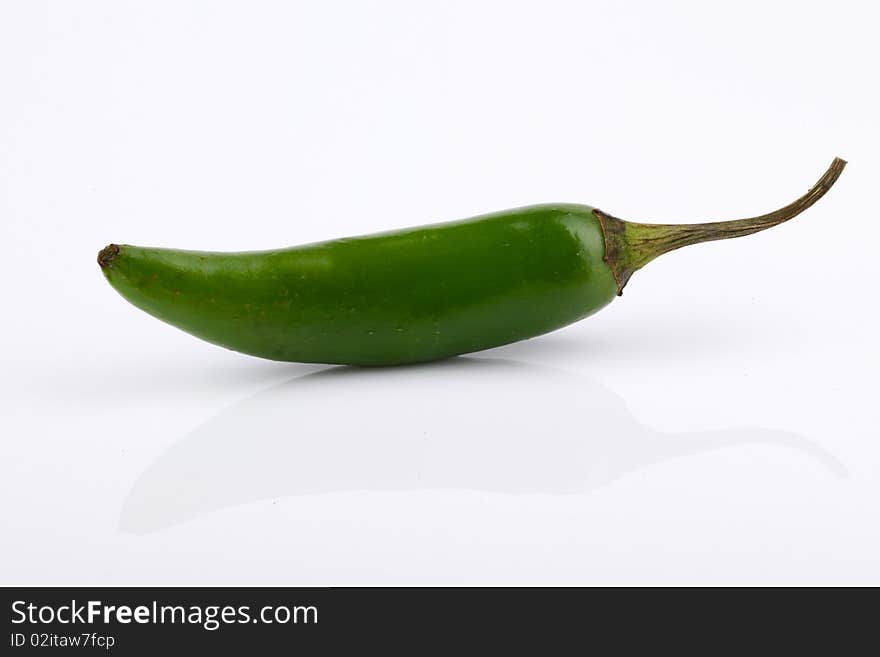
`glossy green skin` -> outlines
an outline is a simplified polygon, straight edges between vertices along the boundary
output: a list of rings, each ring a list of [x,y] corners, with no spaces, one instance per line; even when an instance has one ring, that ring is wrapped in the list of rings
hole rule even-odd
[[[517,209],[454,222],[263,252],[216,253],[124,246],[103,268],[106,278],[118,292],[136,306],[162,320],[203,339],[237,351],[274,360],[364,365],[389,365],[433,360],[494,347],[542,334],[584,318],[611,302],[618,291],[614,276],[603,258],[605,245],[601,226],[588,205],[543,205]]]

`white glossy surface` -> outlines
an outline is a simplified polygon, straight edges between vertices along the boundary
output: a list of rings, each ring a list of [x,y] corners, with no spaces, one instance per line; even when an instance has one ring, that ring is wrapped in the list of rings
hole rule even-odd
[[[869,3],[670,3],[422,3],[12,2],[0,6],[0,272],[3,282],[0,473],[0,583],[426,584],[880,583],[880,446],[877,403],[880,243],[876,62],[880,59]],[[131,308],[105,284],[93,259],[106,242],[228,250],[271,247],[442,220],[540,201],[590,202],[626,219],[694,221],[763,213],[800,195],[838,153],[851,163],[829,196],[795,222],[763,234],[668,255],[634,276],[624,297],[591,319],[543,338],[447,362],[399,369],[362,370],[258,361],[202,343]]]

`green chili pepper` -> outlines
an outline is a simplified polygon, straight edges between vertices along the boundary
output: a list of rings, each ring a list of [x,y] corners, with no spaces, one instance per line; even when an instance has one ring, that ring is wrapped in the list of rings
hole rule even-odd
[[[838,158],[805,196],[775,212],[749,219],[686,225],[645,224],[622,221],[590,206],[569,204],[536,205],[453,222],[269,251],[226,253],[175,250],[110,244],[97,255],[106,280],[126,299],[149,314],[205,340],[244,353],[275,360],[364,365],[389,365],[432,360],[481,350],[540,335],[579,320],[599,310],[621,293],[632,273],[663,253],[694,243],[731,238],[757,232],[790,219],[814,203],[833,185],[846,163]]]

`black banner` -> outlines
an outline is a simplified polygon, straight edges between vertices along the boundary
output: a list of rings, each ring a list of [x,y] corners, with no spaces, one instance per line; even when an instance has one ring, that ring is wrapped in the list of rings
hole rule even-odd
[[[814,641],[821,626],[828,627],[828,618],[812,624],[805,604],[780,606],[780,592],[714,592],[706,590],[676,591],[638,589],[294,588],[3,588],[4,630],[2,654],[86,652],[119,655],[204,653],[212,649],[251,655],[254,650],[289,653],[303,650],[310,654],[420,654],[442,648],[455,654],[470,654],[475,648],[528,647],[540,654],[578,647],[578,654],[604,644],[631,650],[648,642],[669,648],[703,643],[699,637],[713,636],[727,647],[766,648],[775,645],[788,648],[809,633]],[[857,624],[851,616],[849,636]]]

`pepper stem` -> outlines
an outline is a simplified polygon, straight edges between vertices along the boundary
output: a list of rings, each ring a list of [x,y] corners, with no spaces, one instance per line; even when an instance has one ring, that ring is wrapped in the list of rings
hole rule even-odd
[[[661,254],[686,246],[702,242],[740,237],[761,231],[792,219],[812,205],[830,189],[840,175],[846,164],[844,160],[836,157],[827,170],[808,192],[790,204],[767,214],[749,218],[694,224],[652,224],[629,222],[616,218],[597,209],[593,211],[602,227],[605,238],[605,261],[611,269],[617,282],[619,296],[633,273]]]

